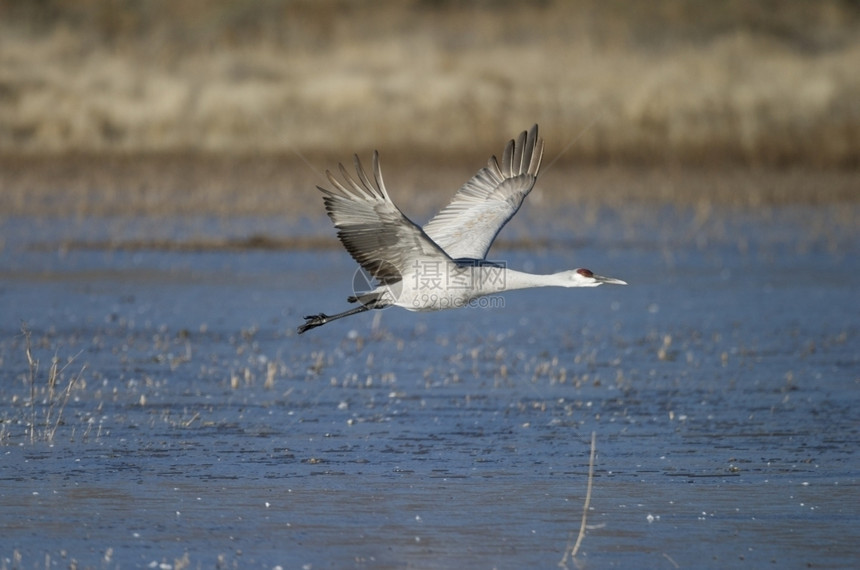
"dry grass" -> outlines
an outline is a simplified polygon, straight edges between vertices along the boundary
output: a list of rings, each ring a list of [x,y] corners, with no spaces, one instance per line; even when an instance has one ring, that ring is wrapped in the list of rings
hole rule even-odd
[[[51,217],[100,216],[256,216],[277,215],[287,220],[323,218],[322,202],[314,186],[327,183],[320,171],[335,167],[338,160],[348,161],[348,156],[310,158],[313,169],[296,157],[276,155],[257,156],[176,154],[128,156],[117,155],[0,157],[0,213],[9,216]],[[860,172],[848,169],[826,169],[755,167],[603,165],[558,163],[544,170],[528,203],[529,209],[550,208],[572,204],[584,208],[604,206],[629,208],[638,204],[670,204],[703,208],[718,206],[749,208],[788,204],[857,203],[860,198]],[[485,158],[413,162],[383,155],[382,166],[387,185],[395,202],[417,221],[425,220],[448,201],[455,190],[485,163]],[[501,152],[503,138],[483,150],[486,155]],[[548,148],[548,159],[560,149]]]
[[[856,165],[860,147],[860,10],[854,2],[729,1],[712,7],[690,0],[660,0],[650,3],[597,1],[473,2],[387,1],[373,5],[345,0],[245,3],[237,0],[120,2],[113,0],[47,0],[37,3],[21,0],[0,5],[0,152],[5,154],[186,152],[336,154],[378,147],[390,155],[405,148],[404,161],[418,151],[445,156],[480,156],[532,122],[542,123],[549,148],[559,149],[581,134],[565,157],[582,161],[663,161],[707,164],[732,161],[756,164]]]
[[[34,216],[144,215],[239,215],[322,216],[314,186],[326,182],[322,172],[358,152],[367,157],[372,148],[380,148],[386,180],[399,205],[416,218],[430,215],[511,136],[538,121],[548,148],[543,175],[530,204],[626,205],[637,202],[754,207],[772,204],[857,203],[860,143],[860,8],[853,2],[731,1],[709,8],[693,0],[658,0],[654,2],[552,1],[380,2],[373,7],[351,0],[241,2],[234,0],[120,2],[113,0],[17,0],[0,5],[0,214]]]
[[[591,438],[588,474],[586,494],[583,503],[583,511],[579,530],[575,542],[566,546],[564,554],[557,566],[567,569],[567,560],[573,561],[579,569],[576,557],[586,533],[587,525],[587,518],[590,505],[592,491],[596,446],[596,432],[592,431]]]
[[[25,351],[28,367],[26,382],[29,392],[29,400],[23,403],[29,410],[29,415],[26,419],[29,440],[31,444],[39,441],[53,444],[58,429],[65,424],[64,412],[74,390],[83,383],[82,376],[87,366],[82,366],[78,373],[66,376],[66,369],[75,361],[74,356],[61,366],[58,356],[53,357],[44,383],[40,383],[39,362],[33,355],[31,335],[25,324],[21,330],[25,340]],[[0,431],[0,443],[10,437],[6,430],[7,421],[4,421],[2,431]],[[17,398],[12,398],[12,404],[16,403]],[[89,433],[87,429],[84,438]]]

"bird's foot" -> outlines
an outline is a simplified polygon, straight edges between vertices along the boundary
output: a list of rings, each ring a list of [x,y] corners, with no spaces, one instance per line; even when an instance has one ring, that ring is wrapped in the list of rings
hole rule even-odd
[[[297,330],[298,334],[301,334],[313,328],[324,325],[328,322],[329,317],[323,313],[319,313],[321,314],[305,316],[306,322],[298,327]]]

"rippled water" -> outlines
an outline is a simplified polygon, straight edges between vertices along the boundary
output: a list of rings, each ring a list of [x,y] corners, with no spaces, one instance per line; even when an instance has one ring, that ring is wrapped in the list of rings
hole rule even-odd
[[[0,273],[0,438],[0,568],[86,567],[397,568],[554,568],[579,529],[586,490],[591,433],[596,433],[597,453],[587,532],[573,567],[849,567],[860,557],[860,350],[858,346],[860,251],[857,227],[806,226],[802,220],[828,218],[829,211],[782,209],[764,215],[723,212],[701,227],[692,213],[655,211],[631,225],[606,211],[588,241],[572,242],[562,220],[539,228],[548,247],[493,251],[513,267],[544,273],[581,265],[629,281],[629,287],[514,292],[504,296],[504,307],[418,314],[393,309],[352,317],[297,336],[294,331],[305,313],[344,310],[355,266],[343,251],[136,251],[50,247],[64,239],[164,232],[175,236],[247,232],[276,227],[272,220],[165,222],[87,220],[79,224],[6,219]],[[31,391],[22,322],[30,333],[32,356],[39,361]],[[47,386],[53,356],[60,370],[53,395]]]

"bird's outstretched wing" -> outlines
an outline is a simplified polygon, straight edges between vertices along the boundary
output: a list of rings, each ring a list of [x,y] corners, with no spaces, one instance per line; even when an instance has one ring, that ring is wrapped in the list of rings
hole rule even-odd
[[[456,192],[451,202],[423,227],[424,232],[453,259],[465,258],[484,259],[493,241],[500,230],[515,214],[535,183],[543,154],[543,140],[538,137],[538,126],[534,125],[527,133],[523,131],[515,140],[508,141],[500,164],[494,155],[485,167]]]
[[[404,215],[391,200],[384,185],[379,164],[378,152],[373,153],[373,182],[368,178],[357,155],[353,158],[359,181],[355,180],[347,171],[343,164],[339,164],[340,173],[345,182],[341,183],[330,171],[326,171],[327,177],[336,190],[317,187],[325,194],[324,201],[327,213],[338,230],[338,237],[352,257],[373,277],[384,284],[398,281],[418,259],[432,257],[447,260],[448,256],[415,224]]]

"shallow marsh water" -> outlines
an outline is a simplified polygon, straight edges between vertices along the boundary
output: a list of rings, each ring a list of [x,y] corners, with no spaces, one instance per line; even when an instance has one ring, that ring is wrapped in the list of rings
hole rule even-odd
[[[693,212],[652,209],[631,220],[603,210],[585,235],[566,228],[564,212],[548,223],[512,225],[503,235],[537,238],[543,247],[498,249],[492,255],[518,268],[544,273],[581,265],[629,281],[629,287],[514,292],[503,297],[503,306],[422,315],[393,309],[340,321],[297,337],[294,331],[305,313],[343,310],[355,265],[343,251],[186,251],[62,247],[66,240],[131,239],[284,232],[277,220],[4,220],[0,272],[0,434],[0,567],[481,568],[555,568],[579,528],[586,488],[591,433],[596,432],[597,455],[586,537],[574,565],[596,568],[849,567],[860,557],[860,326],[860,235],[837,206],[714,212],[704,222]],[[38,361],[32,402],[23,322],[31,336],[32,354]],[[56,355],[60,370],[54,396],[47,391],[51,360]],[[331,232],[321,221],[292,231]],[[63,389],[74,379],[65,407]]]

